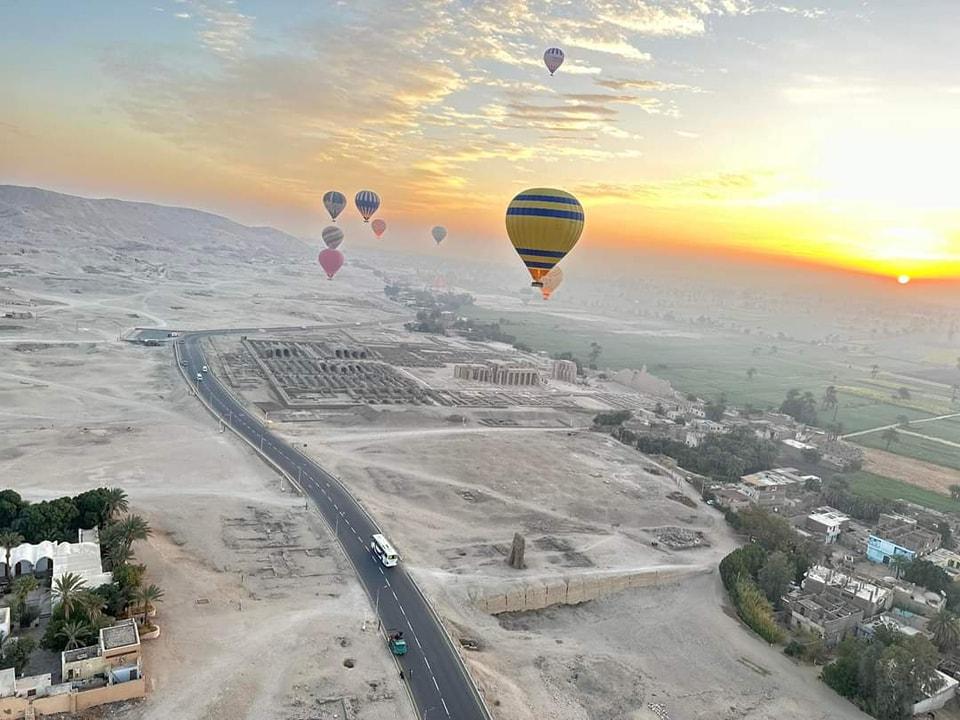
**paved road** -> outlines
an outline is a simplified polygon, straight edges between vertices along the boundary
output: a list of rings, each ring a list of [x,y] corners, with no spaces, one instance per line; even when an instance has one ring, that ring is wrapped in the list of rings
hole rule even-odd
[[[178,360],[182,360],[187,378],[202,397],[231,427],[298,482],[338,537],[360,580],[377,611],[384,628],[402,628],[410,650],[399,660],[422,720],[490,720],[461,661],[440,624],[401,562],[397,568],[384,568],[369,551],[370,536],[380,530],[340,482],[305,455],[278,437],[234,399],[213,375],[208,373],[199,384],[194,378],[206,362],[200,347],[200,339],[214,332],[186,334],[176,346]],[[384,642],[383,652],[390,652]]]

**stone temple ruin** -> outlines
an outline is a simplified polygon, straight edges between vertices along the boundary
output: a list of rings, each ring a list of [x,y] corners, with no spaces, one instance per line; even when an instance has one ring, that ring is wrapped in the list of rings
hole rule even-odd
[[[374,358],[372,352],[363,346],[323,342],[247,339],[243,343],[272,384],[274,388],[288,407],[345,407],[361,403],[384,404],[432,404],[427,389],[411,376],[400,373],[390,365]]]

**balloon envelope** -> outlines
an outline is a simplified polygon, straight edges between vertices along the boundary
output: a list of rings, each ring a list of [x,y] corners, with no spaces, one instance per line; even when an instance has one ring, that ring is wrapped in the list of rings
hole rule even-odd
[[[334,276],[342,266],[344,262],[344,256],[339,250],[331,248],[326,248],[319,253],[318,262],[326,273],[329,279],[333,279]]]
[[[506,229],[511,242],[533,278],[532,286],[543,287],[542,279],[576,244],[582,232],[584,224],[584,211],[578,200],[572,195],[562,190],[547,188],[531,188],[516,195],[508,206],[506,214]]]
[[[322,232],[322,239],[327,248],[334,249],[338,248],[344,238],[344,233],[339,227],[333,226],[327,226]]]
[[[380,238],[385,231],[387,226],[384,220],[378,218],[374,220],[371,224],[372,229],[376,237]]]
[[[447,235],[447,231],[445,227],[441,226],[436,226],[432,228],[431,233],[435,242],[439,245]]]
[[[334,221],[339,214],[345,209],[347,203],[346,198],[342,193],[335,191],[327,191],[323,197],[323,205]]]
[[[563,64],[565,57],[563,51],[559,48],[553,47],[547,49],[544,54],[543,59],[546,66],[552,76],[557,69]]]
[[[369,218],[376,213],[380,205],[380,198],[375,192],[367,190],[360,190],[355,197],[355,205],[366,223]]]
[[[556,266],[543,277],[543,284],[541,288],[541,293],[544,300],[548,300],[554,291],[559,287],[562,282],[564,277],[562,269],[558,266]]]

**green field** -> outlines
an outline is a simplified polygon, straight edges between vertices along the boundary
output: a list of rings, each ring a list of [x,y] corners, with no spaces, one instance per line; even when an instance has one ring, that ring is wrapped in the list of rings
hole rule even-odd
[[[960,448],[951,447],[934,441],[907,435],[900,433],[899,441],[890,444],[889,449],[880,431],[850,439],[855,443],[869,447],[883,449],[901,455],[943,466],[960,470]],[[908,428],[912,431],[921,432],[924,425]]]
[[[677,328],[668,325],[652,326],[648,334],[638,334],[634,327],[581,318],[571,319],[534,311],[495,311],[473,306],[459,310],[470,317],[487,322],[501,321],[501,329],[534,349],[550,353],[569,352],[586,362],[592,341],[598,342],[603,349],[597,365],[614,370],[646,366],[651,373],[669,380],[675,388],[711,400],[725,393],[729,403],[741,406],[750,404],[758,408],[778,408],[789,388],[812,391],[819,400],[828,385],[837,385],[840,405],[836,418],[847,433],[898,422],[898,416],[905,415],[912,420],[930,417],[949,401],[930,393],[930,385],[891,377],[870,378],[867,368],[873,359],[860,357],[850,358],[835,350],[799,342],[759,340],[747,335],[721,334],[714,330],[700,330],[695,326],[678,328],[691,337],[677,337]],[[912,396],[908,401],[890,397],[899,386],[907,386]],[[820,424],[831,423],[833,410],[820,412]],[[756,368],[754,379],[747,378],[747,368]],[[901,362],[896,370],[905,370]]]
[[[924,489],[896,480],[864,471],[860,471],[842,476],[850,483],[851,491],[864,497],[894,500],[901,499],[936,510],[946,512],[960,512],[960,503],[953,500],[948,496]]]
[[[918,424],[907,428],[911,431],[955,442],[960,443],[960,418],[953,418]],[[960,454],[960,448],[956,451]]]

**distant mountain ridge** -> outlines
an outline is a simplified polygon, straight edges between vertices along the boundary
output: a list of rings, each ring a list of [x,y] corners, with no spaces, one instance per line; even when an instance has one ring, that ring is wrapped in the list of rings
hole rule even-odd
[[[270,227],[249,227],[215,214],[193,209],[113,199],[91,199],[31,187],[0,185],[0,254],[23,251],[84,251],[93,255],[134,254],[140,258],[161,263],[176,259],[187,260],[192,256],[219,257],[240,260],[293,257],[303,256],[308,247],[306,243],[293,236]]]

